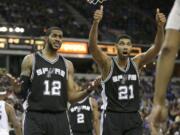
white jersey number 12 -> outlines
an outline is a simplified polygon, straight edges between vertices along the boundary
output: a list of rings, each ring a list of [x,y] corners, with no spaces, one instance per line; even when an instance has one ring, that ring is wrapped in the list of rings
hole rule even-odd
[[[51,96],[49,95],[54,96],[60,96],[61,94],[61,90],[60,92],[61,88],[61,82],[59,81],[52,81],[51,84],[49,80],[45,80],[44,83],[45,87],[44,94],[45,95]]]

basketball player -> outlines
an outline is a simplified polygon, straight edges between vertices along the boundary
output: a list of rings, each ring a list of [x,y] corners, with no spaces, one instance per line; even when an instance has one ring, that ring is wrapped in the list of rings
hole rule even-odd
[[[99,135],[100,129],[99,116],[98,105],[95,99],[91,97],[85,97],[84,99],[76,103],[70,105],[69,111],[69,115],[70,123],[72,129],[73,135]],[[96,134],[93,134],[94,133]]]
[[[46,44],[44,49],[42,50],[26,56],[25,57],[22,63],[20,81],[16,79],[9,75],[8,75],[11,81],[15,88],[15,92],[25,96],[27,95],[27,91],[29,91],[27,98],[27,103],[26,114],[24,124],[24,135],[70,135],[69,125],[66,113],[67,107],[67,101],[72,103],[81,100],[85,97],[99,84],[99,79],[90,84],[87,89],[77,91],[76,89],[82,89],[78,85],[74,83],[74,69],[72,63],[56,52],[61,47],[63,38],[63,33],[61,29],[57,27],[52,27],[47,30],[46,35]]]
[[[6,89],[5,91],[4,87],[1,86],[0,89],[0,135],[9,135],[9,123],[10,121],[13,125],[13,127],[15,131],[16,135],[22,135],[21,126],[20,128],[20,123],[18,123],[18,121],[16,117],[15,111],[13,107],[14,106],[12,106],[4,101],[5,98],[7,93],[6,94]]]
[[[90,32],[89,43],[89,47],[94,59],[97,63],[101,70],[102,81],[102,85],[103,89],[102,94],[105,112],[102,116],[102,121],[103,125],[102,129],[101,134],[106,135],[142,135],[142,122],[139,112],[138,114],[140,100],[139,93],[139,70],[146,64],[152,61],[157,55],[161,47],[164,37],[164,26],[166,19],[163,13],[160,12],[158,8],[156,14],[157,30],[157,34],[155,40],[155,44],[148,51],[138,55],[132,58],[129,57],[131,52],[132,46],[131,38],[126,35],[120,37],[115,45],[117,50],[117,56],[112,58],[107,55],[102,51],[98,48],[97,44],[98,26],[102,18],[103,14],[103,6],[101,6],[101,9],[95,11],[93,24]]]
[[[177,55],[180,43],[180,0],[176,0],[172,9],[169,15],[168,20],[166,26],[166,33],[165,38],[160,55],[158,59],[157,68],[156,79],[155,83],[155,87],[154,104],[152,112],[150,116],[153,125],[153,129],[157,129],[159,123],[164,121],[166,118],[167,114],[165,104],[166,92],[169,81],[173,71],[176,55]],[[159,133],[153,133],[154,135]]]

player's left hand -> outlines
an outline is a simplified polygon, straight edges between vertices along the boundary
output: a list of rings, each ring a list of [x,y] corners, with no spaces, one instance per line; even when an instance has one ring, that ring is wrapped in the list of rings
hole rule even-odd
[[[9,78],[10,82],[14,89],[19,90],[20,89],[23,82],[23,81],[20,80],[20,78],[16,78],[9,73],[8,73],[5,75]]]
[[[96,89],[97,89],[98,85],[99,87],[101,83],[101,77],[97,77],[94,81],[90,82],[90,84],[88,86],[87,90],[90,92]]]
[[[164,13],[160,12],[160,10],[158,7],[156,10],[156,22],[158,27],[164,27],[164,26],[166,22],[166,15],[165,17]]]
[[[168,112],[167,114],[167,107],[166,109],[165,105],[153,105],[153,107],[151,113],[148,117],[148,121],[150,126],[151,131],[151,135],[159,135],[160,125],[162,123],[166,121],[167,116]]]

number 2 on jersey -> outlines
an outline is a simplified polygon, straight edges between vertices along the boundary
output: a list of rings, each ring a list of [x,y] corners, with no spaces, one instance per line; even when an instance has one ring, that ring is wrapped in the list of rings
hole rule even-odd
[[[60,96],[61,94],[61,90],[60,92],[61,86],[61,82],[59,81],[54,81],[50,82],[49,80],[45,80],[44,83],[45,87],[44,94],[45,95],[51,96],[49,95],[56,96]]]
[[[83,113],[79,113],[78,115],[77,113],[77,123],[80,124],[84,123],[84,114]]]
[[[118,99],[121,100],[133,99],[134,97],[133,89],[133,85],[129,85],[131,86],[120,86],[118,89]]]

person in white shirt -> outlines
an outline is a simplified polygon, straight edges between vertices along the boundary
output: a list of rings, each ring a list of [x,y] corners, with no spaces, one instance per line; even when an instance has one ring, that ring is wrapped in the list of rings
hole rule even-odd
[[[22,135],[22,133],[20,125],[16,117],[15,111],[13,107],[14,106],[12,106],[4,101],[5,98],[7,93],[5,90],[6,89],[2,86],[0,86],[0,135],[9,135],[9,125],[8,121],[11,122],[15,131],[16,135]]]

